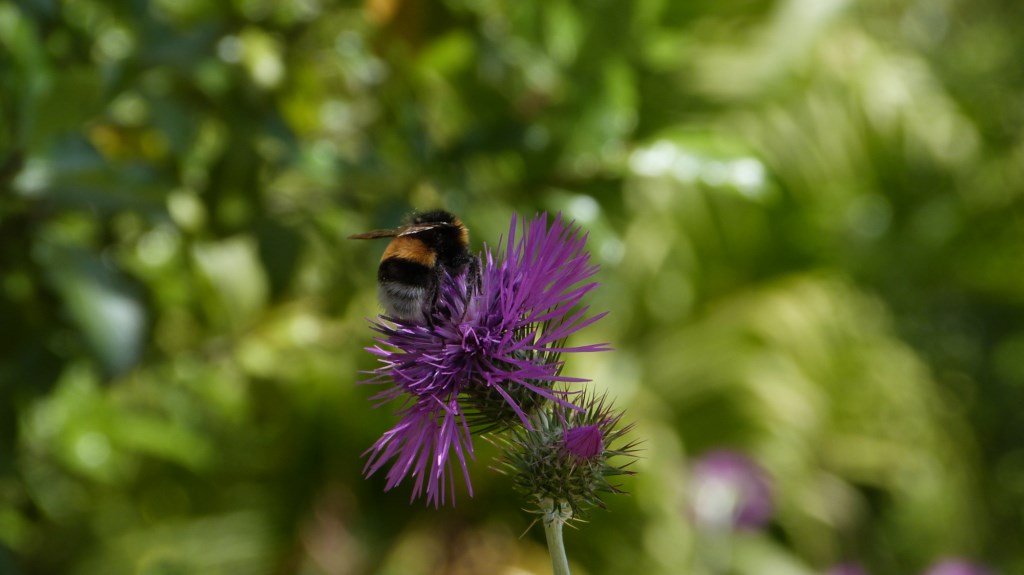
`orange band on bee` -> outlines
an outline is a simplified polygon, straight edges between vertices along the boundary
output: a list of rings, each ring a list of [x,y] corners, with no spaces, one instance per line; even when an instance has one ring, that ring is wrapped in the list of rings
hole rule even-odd
[[[423,242],[419,239],[409,236],[404,237],[400,236],[391,241],[382,256],[381,261],[394,258],[415,262],[431,268],[435,267],[436,261],[436,253],[432,250]]]
[[[460,234],[460,241],[462,245],[468,247],[469,243],[469,235],[468,228],[463,224],[459,218],[455,217],[452,225],[459,228]]]

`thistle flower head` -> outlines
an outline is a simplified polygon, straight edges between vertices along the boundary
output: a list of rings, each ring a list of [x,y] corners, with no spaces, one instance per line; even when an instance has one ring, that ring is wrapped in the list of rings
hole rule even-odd
[[[770,480],[766,472],[751,458],[740,452],[728,450],[717,450],[709,453],[697,460],[692,469],[691,484],[691,499],[692,509],[698,523],[712,528],[743,529],[755,529],[767,523],[773,512],[773,498]]]
[[[385,385],[385,389],[372,398],[382,403],[401,399],[400,421],[367,451],[366,475],[371,475],[389,464],[385,489],[391,489],[408,476],[414,477],[413,498],[426,493],[428,503],[442,504],[448,491],[454,497],[450,457],[453,453],[472,495],[466,460],[473,457],[471,429],[478,432],[517,425],[531,426],[530,413],[546,401],[572,409],[567,392],[555,389],[555,384],[586,381],[561,375],[563,352],[605,351],[604,344],[565,347],[567,337],[601,318],[605,314],[588,315],[588,307],[579,305],[582,298],[598,284],[586,281],[598,271],[585,248],[586,236],[558,215],[551,224],[543,214],[524,224],[521,237],[514,217],[503,251],[485,250],[478,286],[465,276],[441,275],[437,299],[428,324],[375,320],[371,326],[378,334],[377,345],[367,349],[382,363],[364,383]]]
[[[512,476],[514,485],[536,507],[532,510],[541,514],[549,502],[559,502],[570,507],[572,517],[579,518],[591,507],[605,507],[600,497],[602,492],[619,493],[622,489],[611,481],[612,477],[633,474],[628,468],[636,458],[637,442],[631,442],[617,447],[613,446],[633,426],[617,427],[622,414],[615,411],[605,397],[584,396],[578,401],[583,410],[554,405],[550,411],[542,410],[533,416],[533,426],[515,429],[511,434],[495,441],[505,449],[497,469]]]

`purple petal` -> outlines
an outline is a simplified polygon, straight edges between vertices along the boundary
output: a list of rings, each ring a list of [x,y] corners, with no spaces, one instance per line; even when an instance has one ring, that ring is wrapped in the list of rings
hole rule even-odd
[[[572,428],[565,431],[563,438],[565,449],[571,454],[578,458],[586,460],[592,459],[602,454],[604,449],[603,442],[603,434],[600,425],[595,424],[586,426]]]

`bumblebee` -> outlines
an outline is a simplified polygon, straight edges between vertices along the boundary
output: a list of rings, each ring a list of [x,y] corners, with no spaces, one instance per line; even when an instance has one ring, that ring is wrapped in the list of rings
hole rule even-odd
[[[428,323],[436,304],[440,282],[445,272],[452,276],[467,274],[467,283],[479,290],[480,261],[476,256],[470,253],[468,229],[456,216],[441,209],[412,215],[407,224],[395,229],[373,231],[349,236],[349,239],[393,238],[383,253],[378,270],[379,298],[386,316],[423,324]]]

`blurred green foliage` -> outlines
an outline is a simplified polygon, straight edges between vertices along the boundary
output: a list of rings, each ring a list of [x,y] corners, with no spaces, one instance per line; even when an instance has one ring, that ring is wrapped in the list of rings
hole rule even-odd
[[[0,7],[0,573],[252,573],[546,573],[543,537],[521,510],[506,480],[487,470],[493,453],[479,441],[473,497],[440,511],[407,504],[407,488],[382,493],[383,478],[361,479],[361,453],[393,420],[388,409],[369,410],[369,390],[353,385],[373,363],[368,353],[378,245],[344,241],[350,233],[395,225],[410,208],[447,207],[469,223],[476,246],[497,243],[513,212],[564,211],[589,229],[603,284],[592,304],[612,314],[586,334],[617,349],[567,367],[617,396],[647,447],[629,491],[566,540],[579,573],[699,573],[702,542],[685,513],[687,459],[715,446],[745,449],[774,476],[779,510],[770,531],[737,536],[732,552],[735,573],[809,574],[841,561],[858,561],[880,575],[914,573],[942,555],[968,555],[1008,573],[1024,572],[1024,418],[1024,290],[1020,274],[1024,180],[1022,4],[1000,0],[882,0],[670,1],[367,0],[363,3],[320,0],[25,0]]]

